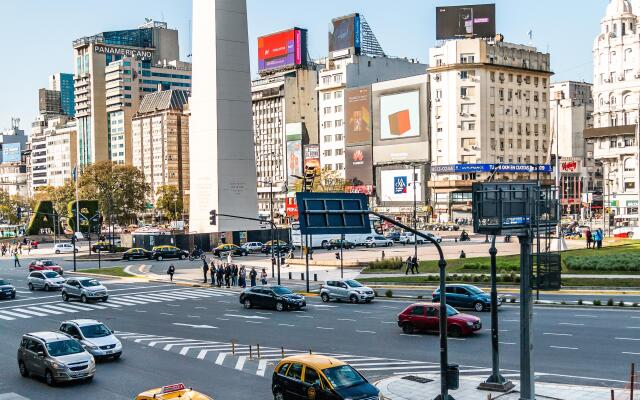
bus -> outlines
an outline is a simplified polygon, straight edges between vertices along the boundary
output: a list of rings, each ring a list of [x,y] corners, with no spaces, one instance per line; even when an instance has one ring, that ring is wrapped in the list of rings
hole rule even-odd
[[[345,234],[345,240],[353,243],[359,246],[364,245],[365,241],[368,236],[382,234],[382,229],[380,221],[377,217],[371,216],[370,219],[371,225],[371,229],[369,233],[361,234]],[[336,234],[323,234],[321,235],[309,235],[309,246],[313,248],[326,248],[332,239],[340,239],[342,235]],[[298,221],[291,224],[291,242],[294,247],[298,249],[305,245],[305,235],[301,234]]]

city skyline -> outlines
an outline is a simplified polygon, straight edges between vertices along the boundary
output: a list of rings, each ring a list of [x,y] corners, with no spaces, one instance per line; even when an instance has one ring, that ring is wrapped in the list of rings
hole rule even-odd
[[[191,3],[177,4],[168,0],[152,1],[143,0],[128,8],[128,13],[117,12],[118,7],[113,7],[97,15],[90,6],[80,11],[70,2],[58,2],[54,5],[38,1],[40,12],[27,14],[17,1],[6,2],[0,30],[4,37],[11,37],[11,32],[19,32],[23,28],[19,24],[27,18],[31,20],[32,33],[26,33],[27,40],[8,43],[8,54],[25,57],[38,51],[43,62],[31,63],[15,71],[7,65],[0,66],[0,74],[11,79],[3,78],[3,88],[12,95],[0,99],[0,128],[8,127],[11,117],[20,117],[22,128],[28,127],[37,114],[37,88],[46,87],[48,75],[58,72],[73,72],[71,43],[74,39],[104,31],[134,28],[142,24],[145,17],[167,21],[170,27],[178,29],[181,49],[180,53],[182,61],[190,61],[191,43],[190,23],[191,19]],[[407,1],[399,15],[407,22],[402,24],[389,23],[379,1],[352,1],[347,3],[335,1],[300,5],[288,0],[266,3],[255,0],[248,0],[249,40],[252,77],[257,75],[257,36],[296,26],[309,29],[309,54],[312,59],[325,57],[327,52],[326,31],[331,18],[359,11],[365,16],[386,53],[391,56],[413,58],[426,63],[428,49],[435,44],[435,6],[467,4],[461,1],[440,1],[429,4],[419,1]],[[578,7],[584,3],[574,0],[557,4],[547,0],[531,4],[527,13],[519,15],[521,7],[513,2],[498,0],[496,4],[497,12],[497,31],[505,35],[505,41],[522,44],[532,44],[543,52],[550,51],[554,82],[563,80],[592,81],[592,43],[599,30],[599,23],[608,2],[604,0],[588,0],[594,7]],[[553,5],[556,16],[561,20],[582,20],[585,24],[572,24],[574,29],[569,36],[561,24],[553,23],[556,19],[545,19],[545,10]],[[46,30],[48,46],[39,46],[40,29]],[[50,21],[58,21],[65,29],[49,29]],[[407,32],[417,37],[408,41],[402,36]],[[282,10],[298,9],[296,13],[276,12]],[[533,39],[529,40],[528,31],[533,31]]]

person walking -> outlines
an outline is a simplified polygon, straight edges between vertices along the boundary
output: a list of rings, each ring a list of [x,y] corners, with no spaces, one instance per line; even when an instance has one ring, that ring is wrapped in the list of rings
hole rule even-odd
[[[168,268],[167,273],[170,277],[170,282],[173,282],[173,277],[175,273],[175,267],[172,263]]]
[[[413,256],[415,257],[412,257],[412,270],[415,270],[415,273],[418,274],[419,274],[419,270],[418,268],[419,266],[417,257]]]
[[[246,268],[242,265],[239,270],[239,282],[238,282],[240,287],[245,288],[246,286]]]
[[[598,236],[597,237],[597,248],[600,249],[602,248],[603,238],[604,240],[604,235],[603,230],[599,228],[597,231]]]
[[[7,247],[5,243],[4,242],[1,246],[0,251],[1,251],[1,255],[4,257],[5,256],[7,251]]]
[[[230,288],[231,276],[231,266],[232,265],[228,264],[225,266],[224,273],[224,277],[225,283],[227,288]]]
[[[590,229],[588,227],[585,232],[586,244],[586,245],[588,249],[591,248],[592,242],[592,233]]]
[[[267,285],[267,278],[268,276],[265,268],[263,268],[261,274],[261,284],[263,285]]]
[[[257,273],[254,266],[253,268],[252,266],[250,273],[249,272],[250,280],[250,286],[252,287],[256,286],[256,281]]]
[[[235,264],[233,264],[231,274],[232,279],[232,283],[231,283],[234,287],[238,285],[238,277],[239,269],[237,265]]]
[[[18,253],[17,248],[14,252],[14,268],[22,267],[21,266],[18,256]]]
[[[213,259],[210,264],[210,270],[209,268],[211,281],[210,284],[210,286],[215,286],[216,282],[215,276],[216,274],[216,267],[215,262]]]
[[[413,275],[412,261],[411,256],[409,256],[406,261],[406,271],[405,275],[408,275],[410,271],[411,271]]]
[[[231,264],[233,261],[232,252],[229,252],[227,255],[227,264]]]
[[[206,260],[207,259],[203,259],[203,264],[202,268],[203,272],[203,283],[207,283],[207,278],[209,270],[209,266]]]

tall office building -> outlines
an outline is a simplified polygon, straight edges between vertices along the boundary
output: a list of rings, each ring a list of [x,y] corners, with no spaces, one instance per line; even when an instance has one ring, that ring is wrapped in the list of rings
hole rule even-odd
[[[158,88],[167,89],[178,85],[182,88],[190,86],[188,74],[181,71],[185,69],[179,61],[178,31],[168,28],[165,22],[148,21],[137,29],[99,33],[93,36],[80,38],[73,42],[75,65],[74,81],[75,93],[75,115],[77,120],[78,138],[78,161],[81,166],[104,160],[112,160],[119,163],[130,163],[130,155],[126,153],[130,146],[130,119],[144,93],[157,90]],[[175,64],[165,69],[171,62]],[[163,70],[157,71],[160,66]]]
[[[189,120],[187,112],[188,95],[187,91],[173,89],[148,94],[143,98],[138,111],[133,117],[132,124],[132,164],[144,173],[146,182],[151,185],[150,201],[155,204],[159,188],[163,186],[175,186],[183,200],[184,209],[188,209],[189,175]]]
[[[74,117],[75,113],[74,88],[74,75],[67,73],[56,73],[49,76],[49,85],[48,89],[60,92],[60,97],[62,112],[70,117]]]
[[[59,115],[62,113],[61,94],[58,90],[50,90],[42,88],[38,90],[39,104],[39,111],[40,115]]]
[[[513,179],[529,177],[516,171],[528,171],[528,167],[519,164],[548,164],[550,139],[549,114],[550,55],[539,52],[533,47],[503,42],[500,38],[496,40],[472,39],[451,40],[445,42],[439,47],[430,48],[430,83],[433,173],[430,183],[432,190],[432,201],[441,220],[470,217],[471,186],[474,181],[486,178],[489,172],[485,166],[492,163],[516,164],[510,173],[499,175]],[[465,164],[481,164],[474,167],[459,167]]]
[[[602,165],[602,186],[605,197],[605,205],[614,214],[638,214],[640,190],[639,141],[637,129],[640,100],[640,57],[639,10],[633,7],[628,0],[611,0],[601,21],[601,31],[594,41],[593,50],[594,81],[593,88],[594,109],[593,118],[594,127],[583,132],[585,139],[593,145],[594,159]],[[640,7],[637,1],[634,6]]]
[[[24,130],[19,128],[19,119],[16,118],[11,120],[11,128],[0,132],[0,189],[12,195],[28,196],[28,183],[27,168],[23,154],[27,148],[27,137]]]

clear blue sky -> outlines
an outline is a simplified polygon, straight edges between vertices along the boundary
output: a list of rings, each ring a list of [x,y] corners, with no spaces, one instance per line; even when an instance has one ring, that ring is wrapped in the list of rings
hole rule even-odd
[[[190,49],[191,0],[2,0],[2,11],[0,15],[0,128],[8,127],[12,116],[22,118],[22,128],[28,130],[37,113],[37,89],[47,85],[47,75],[56,72],[73,72],[71,41],[77,38],[105,31],[136,28],[147,17],[167,21],[170,26],[179,30],[182,56],[184,60]],[[309,54],[315,59],[327,54],[327,29],[331,18],[356,12],[364,15],[387,54],[427,61],[429,48],[435,43],[435,6],[470,4],[474,1],[450,0],[321,0],[247,0],[252,71],[256,70],[256,38],[261,35],[295,26],[309,29]],[[496,0],[498,32],[503,33],[507,42],[529,44],[527,33],[530,29],[534,32],[533,44],[541,50],[550,52],[556,80],[592,81],[592,43],[599,30],[599,23],[604,14],[608,0]]]

